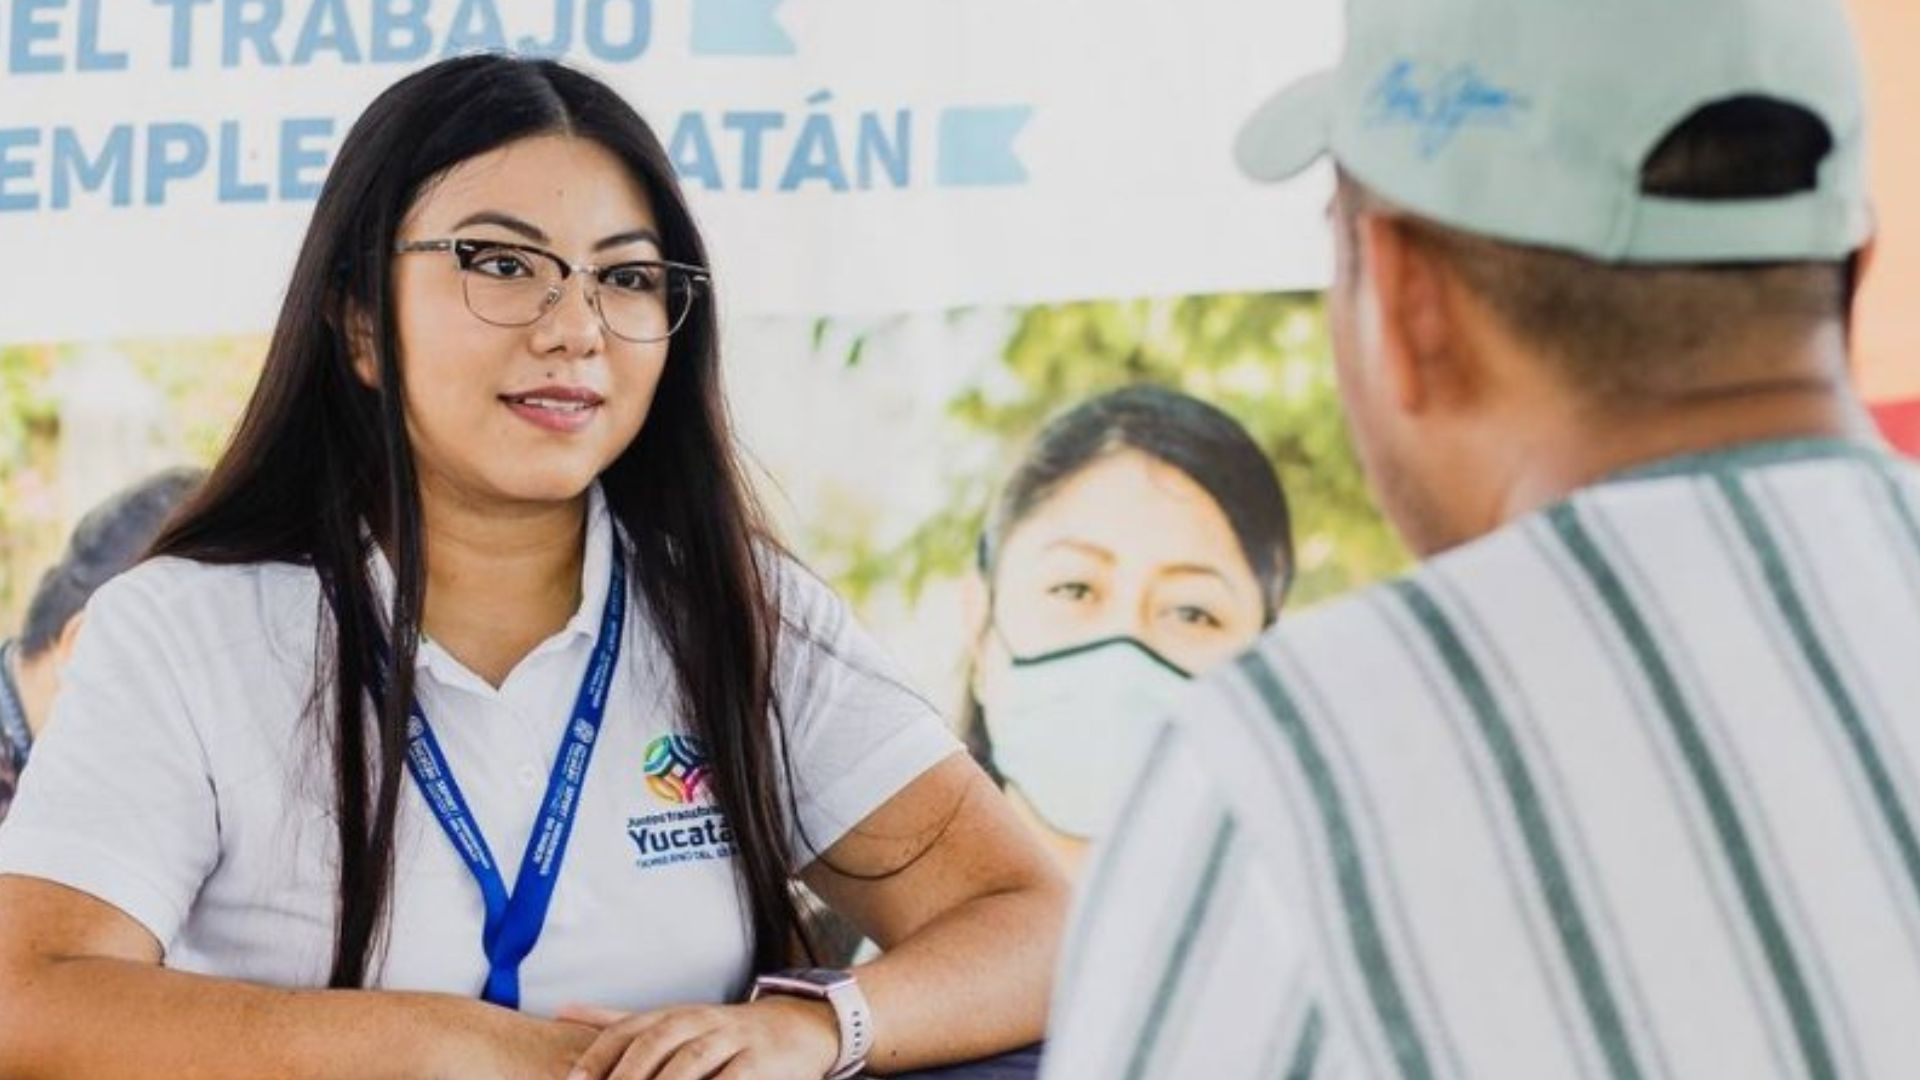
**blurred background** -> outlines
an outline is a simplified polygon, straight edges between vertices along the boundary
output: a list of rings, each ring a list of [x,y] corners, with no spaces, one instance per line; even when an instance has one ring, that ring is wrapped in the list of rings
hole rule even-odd
[[[1034,103],[1026,188],[996,193],[991,182],[896,194],[906,233],[867,238],[872,251],[913,244],[925,220],[982,220],[993,247],[959,254],[960,274],[987,275],[997,287],[931,287],[906,300],[855,303],[781,290],[833,236],[826,228],[795,227],[792,254],[774,255],[783,237],[746,242],[769,219],[738,185],[707,198],[724,296],[734,267],[751,297],[725,307],[725,354],[733,409],[767,503],[793,547],[843,591],[927,691],[945,705],[961,699],[972,634],[963,603],[986,513],[999,487],[1048,418],[1103,391],[1142,381],[1170,386],[1221,407],[1248,431],[1278,473],[1292,507],[1298,567],[1289,612],[1393,573],[1407,558],[1375,514],[1338,415],[1321,301],[1311,287],[1326,274],[1316,179],[1301,193],[1242,192],[1210,211],[1212,187],[1228,184],[1227,137],[1257,91],[1334,48],[1334,4],[1273,5],[1260,27],[1299,30],[1285,60],[1266,65],[1226,4],[1195,4],[1203,31],[1187,42],[1193,87],[1172,91],[1158,130],[1133,131],[1123,102],[1065,95],[1081,56],[1053,47],[1083,37],[1090,7],[1075,3],[1052,15],[1035,14],[1029,42],[1003,22],[963,27],[959,86],[1001,63],[1067,66],[1065,73],[980,92]],[[31,589],[78,517],[114,490],[167,465],[211,463],[245,402],[266,348],[271,310],[251,302],[191,333],[107,317],[127,279],[60,281],[86,298],[81,318],[35,323],[26,275],[120,259],[150,260],[146,276],[170,272],[169,248],[54,256],[79,220],[45,212],[0,214],[0,247],[11,255],[0,290],[0,359],[0,637],[17,627]],[[1859,313],[1858,378],[1891,438],[1920,454],[1920,146],[1909,125],[1920,112],[1920,7],[1911,0],[1854,0],[1872,81],[1880,240]],[[1109,158],[1146,174],[1093,185],[1105,224],[981,199],[1051,198],[1049,126],[1083,108],[1118,113],[1091,145],[1138,149]],[[1221,273],[1051,273],[1046,249],[1083,243],[1165,270],[1230,241],[1230,214],[1269,217],[1270,273],[1255,248]],[[862,39],[833,44],[817,3],[791,0],[782,11],[787,47],[817,65],[870,55]],[[36,84],[16,73],[0,98],[0,127],[64,119],[70,111],[57,78]],[[232,277],[196,283],[203,304],[223,308],[226,289],[260,291],[250,279],[284,279],[284,264],[233,267]],[[85,3],[75,2],[45,41],[85,52]],[[1112,250],[1090,240],[1131,214],[1146,236]],[[346,116],[396,73],[388,69],[354,83]],[[890,62],[910,69],[919,49],[955,29],[935,27]],[[750,42],[710,62],[751,73]],[[922,254],[936,263],[968,243],[949,234]],[[778,84],[794,106],[790,88],[827,84],[815,69]],[[1208,110],[1190,134],[1163,123],[1193,109]],[[185,231],[172,243],[220,246],[224,238]],[[1172,86],[1179,72],[1144,80],[1119,70],[1101,76]],[[283,231],[304,216],[298,204],[276,210]],[[832,85],[843,97],[857,78],[841,73]],[[289,22],[314,5],[288,2]],[[192,205],[169,228],[190,228]],[[1008,242],[1027,223],[1032,243]],[[1123,4],[1145,21],[1150,5]]]

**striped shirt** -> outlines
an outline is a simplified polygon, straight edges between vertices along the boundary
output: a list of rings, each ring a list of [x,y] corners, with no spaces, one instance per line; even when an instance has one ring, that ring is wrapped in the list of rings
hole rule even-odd
[[[1920,1078],[1920,470],[1872,449],[1822,442],[1762,444],[1663,464],[1607,482],[1426,564],[1414,575],[1285,623],[1229,671],[1205,682],[1166,729],[1085,886],[1057,988],[1046,1080],[1380,1078],[1731,1078]]]

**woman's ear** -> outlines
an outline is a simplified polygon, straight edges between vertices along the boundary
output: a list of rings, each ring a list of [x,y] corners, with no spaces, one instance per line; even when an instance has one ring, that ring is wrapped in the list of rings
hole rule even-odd
[[[370,315],[365,309],[349,301],[344,304],[340,315],[341,331],[348,350],[350,362],[355,375],[368,389],[378,389],[380,381],[375,336]]]
[[[55,641],[54,652],[56,668],[63,668],[70,660],[85,618],[84,611],[72,615],[63,626]]]
[[[968,572],[962,583],[962,612],[968,645],[967,664],[970,691],[977,701],[980,696],[980,683],[983,665],[981,661],[991,615],[990,587],[982,570],[975,568]]]

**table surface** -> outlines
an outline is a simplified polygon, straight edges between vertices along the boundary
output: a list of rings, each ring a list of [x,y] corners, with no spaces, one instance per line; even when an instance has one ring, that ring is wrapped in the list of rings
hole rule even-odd
[[[1037,1076],[1042,1046],[1037,1045],[982,1061],[899,1075],[892,1080],[1033,1080]]]

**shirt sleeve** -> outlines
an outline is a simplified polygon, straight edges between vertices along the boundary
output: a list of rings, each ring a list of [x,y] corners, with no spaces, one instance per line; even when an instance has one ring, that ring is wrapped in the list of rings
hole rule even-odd
[[[792,560],[782,560],[778,578],[782,626],[775,685],[790,763],[797,815],[791,840],[798,866],[810,862],[929,768],[962,749],[960,743],[936,709],[904,680],[877,642],[855,621],[846,605],[825,583]]]
[[[214,785],[208,758],[176,680],[180,666],[169,656],[165,602],[147,576],[137,572],[105,585],[93,596],[45,733],[35,745],[10,814],[0,829],[0,872],[50,880],[94,896],[139,921],[165,948],[179,930],[200,888],[217,863],[220,848]]]
[[[1175,721],[1163,730],[1118,820],[1083,878],[1056,984],[1042,1080],[1105,1080],[1126,1076],[1173,1076],[1231,1080],[1318,1075],[1326,1024],[1302,948],[1281,899],[1274,866]]]

